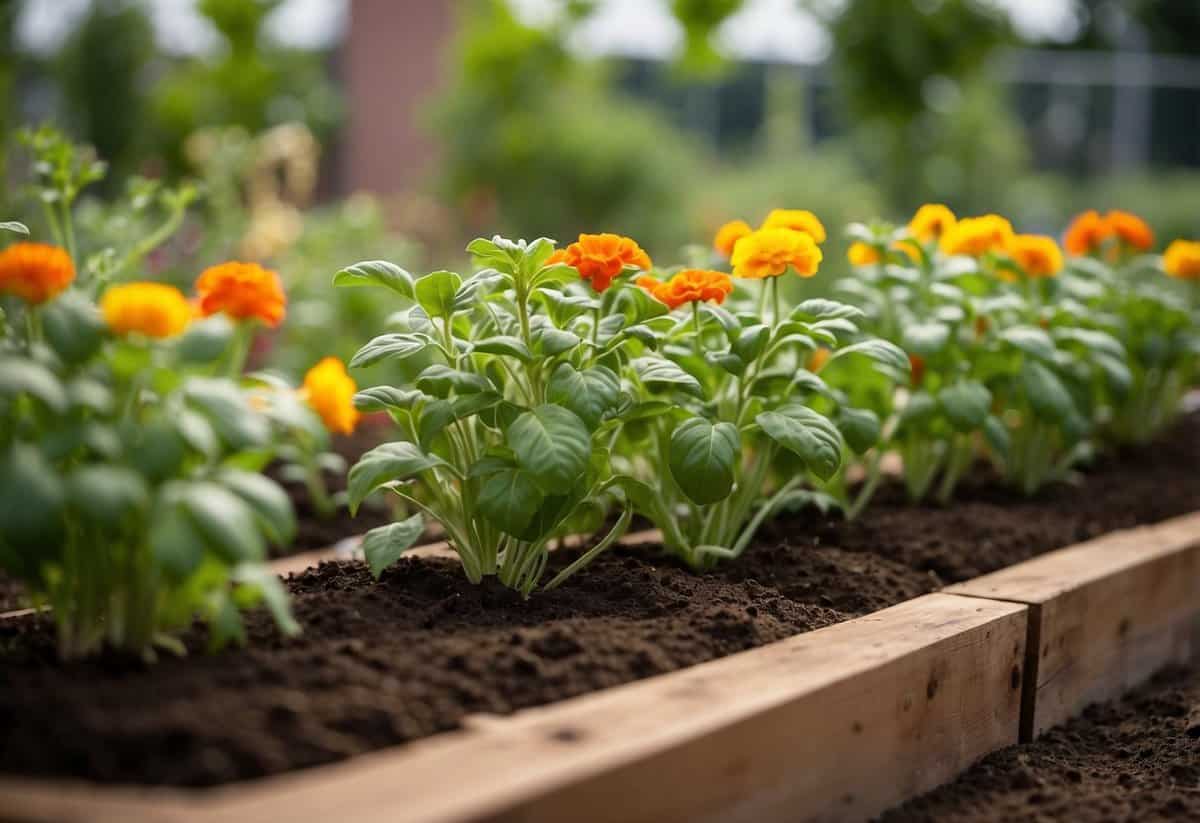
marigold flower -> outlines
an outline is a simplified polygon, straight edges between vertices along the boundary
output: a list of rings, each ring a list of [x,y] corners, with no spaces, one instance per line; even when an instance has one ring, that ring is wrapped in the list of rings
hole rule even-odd
[[[186,329],[193,317],[193,307],[181,291],[169,285],[150,282],[135,282],[111,287],[105,291],[100,302],[100,309],[109,328],[117,334],[139,333],[151,338],[164,338],[176,336]]]
[[[781,275],[791,266],[800,277],[811,277],[816,274],[823,255],[812,235],[786,228],[764,228],[747,235],[736,244],[731,262],[736,277],[759,279]]]
[[[816,373],[820,371],[828,362],[832,355],[832,351],[826,347],[818,347],[810,355],[806,363],[806,369],[811,372]]]
[[[855,241],[849,248],[847,252],[847,258],[851,265],[856,266],[864,266],[878,263],[881,258],[879,251],[875,246],[859,241]]]
[[[1163,263],[1165,271],[1173,277],[1186,280],[1200,281],[1200,242],[1178,239],[1171,243],[1164,254]]]
[[[1011,223],[1006,219],[994,213],[978,217],[961,219],[941,236],[939,244],[942,252],[948,255],[958,255],[979,256],[991,251],[1002,251],[1006,249],[1013,235]]]
[[[1141,251],[1149,250],[1154,245],[1154,233],[1147,223],[1141,218],[1131,213],[1118,210],[1110,210],[1104,218],[1110,230],[1123,244]]]
[[[1064,247],[1071,256],[1083,256],[1098,250],[1105,240],[1111,235],[1112,229],[1110,223],[1100,216],[1096,210],[1088,210],[1076,216],[1069,225],[1064,236]]]
[[[734,220],[724,224],[717,230],[713,242],[713,248],[725,257],[730,257],[738,240],[751,233],[753,229],[743,220]]]
[[[819,219],[810,211],[804,210],[774,209],[768,215],[760,229],[779,228],[786,228],[807,234],[818,244],[825,242],[827,236],[825,228]]]
[[[228,262],[206,269],[197,280],[195,286],[199,299],[199,310],[204,317],[222,312],[237,320],[256,318],[272,327],[278,326],[285,314],[286,296],[278,274],[255,263]]]
[[[75,279],[75,268],[69,255],[63,248],[34,242],[18,242],[0,252],[0,293],[15,295],[30,304],[37,305],[52,299]]]
[[[942,204],[924,204],[919,208],[910,221],[908,227],[909,233],[923,243],[939,239],[957,224],[957,219],[954,213],[946,206]]]
[[[360,416],[352,401],[357,389],[355,381],[349,376],[343,363],[337,357],[326,357],[310,369],[305,375],[301,392],[309,406],[321,417],[327,429],[335,433],[352,434],[359,420]]]
[[[1022,234],[1011,237],[1008,249],[1009,254],[1029,278],[1044,278],[1056,276],[1063,266],[1063,255],[1054,239],[1043,235]]]
[[[708,301],[720,304],[733,290],[733,283],[728,274],[719,271],[687,269],[677,273],[664,283],[648,276],[639,278],[637,284],[648,291],[658,300],[673,310],[688,303]]]
[[[563,263],[576,269],[583,279],[589,280],[595,291],[602,292],[609,288],[613,279],[619,275],[626,266],[647,271],[652,266],[651,259],[632,238],[609,233],[596,234],[580,234],[577,242],[571,244],[564,249],[555,251],[546,261],[546,265]]]
[[[912,386],[917,387],[921,385],[925,376],[926,364],[924,358],[920,355],[909,353],[908,357],[910,365],[911,381]]]

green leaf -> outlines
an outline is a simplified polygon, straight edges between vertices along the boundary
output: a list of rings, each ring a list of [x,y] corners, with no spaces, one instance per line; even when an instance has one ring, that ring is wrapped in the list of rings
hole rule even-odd
[[[252,509],[231,491],[214,482],[200,481],[180,485],[176,498],[204,540],[214,551],[228,562],[258,561],[265,557],[265,545]]]
[[[600,365],[579,372],[569,363],[563,362],[552,373],[547,389],[547,400],[551,403],[565,407],[575,413],[589,429],[595,430],[607,412],[616,407],[620,393],[620,378],[611,370]]]
[[[548,493],[561,492],[573,485],[586,470],[591,452],[591,439],[588,429],[576,414],[559,406],[544,404],[523,413],[515,420],[506,433],[506,443],[513,451],[520,466],[532,475],[538,484]]]
[[[1014,326],[1004,330],[999,334],[1000,339],[1028,354],[1046,361],[1053,360],[1055,352],[1054,342],[1046,331],[1040,328],[1032,326]]]
[[[714,364],[731,374],[737,376],[741,376],[744,372],[747,365],[745,361],[737,355],[730,352],[717,352],[709,351],[705,353],[705,360],[710,363]]]
[[[1076,414],[1075,404],[1069,391],[1056,374],[1040,362],[1029,360],[1024,363],[1021,372],[1021,380],[1026,396],[1038,417],[1055,422],[1064,422]]]
[[[859,319],[865,316],[862,310],[854,306],[838,301],[820,298],[815,298],[802,301],[791,311],[791,319],[809,322],[827,319]]]
[[[879,441],[882,427],[878,414],[868,409],[842,407],[838,412],[836,423],[846,442],[855,453],[862,454],[874,447]]]
[[[821,479],[826,480],[833,476],[840,467],[843,441],[841,434],[835,425],[827,418],[806,406],[793,404],[774,411],[763,412],[756,416],[756,421],[766,434],[780,445],[802,458],[810,471]]]
[[[46,339],[62,359],[70,363],[84,363],[97,352],[107,336],[107,328],[96,306],[80,292],[68,291],[41,309],[40,313]]]
[[[897,431],[904,432],[916,429],[922,429],[935,419],[939,407],[936,399],[926,391],[918,391],[910,395],[901,413]]]
[[[181,581],[190,576],[202,563],[206,550],[206,540],[193,522],[178,505],[157,506],[149,530],[149,545],[156,561],[171,580]]]
[[[672,434],[669,449],[671,474],[679,488],[693,501],[700,505],[717,502],[727,497],[732,490],[740,451],[739,433],[735,425],[722,421],[714,425],[702,418],[694,417],[678,425]]]
[[[69,405],[66,392],[53,372],[41,364],[21,357],[0,357],[0,397],[13,398],[23,395],[27,395],[34,398],[56,413],[64,413]]]
[[[294,539],[297,527],[296,517],[289,496],[277,483],[260,473],[225,468],[218,476],[217,480],[244,501],[253,509],[260,527],[269,541],[279,546],[285,546]]]
[[[502,403],[502,396],[492,391],[461,395],[451,399],[435,399],[424,405],[419,416],[418,427],[418,436],[421,446],[426,449],[431,448],[435,437],[454,421],[466,418]]]
[[[579,337],[573,333],[559,329],[547,323],[532,327],[531,336],[535,353],[545,357],[552,357],[567,351],[578,345],[581,341]]]
[[[271,431],[267,418],[253,410],[244,394],[234,382],[225,379],[193,378],[185,386],[186,399],[191,406],[206,417],[223,441],[235,450],[262,445],[270,441]]]
[[[490,475],[483,484],[476,500],[477,508],[494,526],[511,535],[518,536],[524,535],[526,529],[543,502],[545,495],[531,474],[518,468],[507,468]]]
[[[370,366],[384,359],[395,359],[402,360],[420,353],[433,344],[433,340],[427,335],[419,333],[392,333],[379,336],[370,341],[354,355],[349,364],[351,368]]]
[[[937,399],[948,420],[960,432],[970,432],[978,429],[983,425],[989,414],[992,400],[991,392],[980,382],[963,380],[943,388],[938,394]]]
[[[261,601],[272,615],[281,632],[288,637],[300,634],[301,628],[292,615],[287,591],[281,579],[270,567],[255,563],[244,563],[238,565],[231,574],[231,580],[237,588],[236,593],[240,598],[244,598],[247,589],[253,593],[254,601]]]
[[[417,513],[404,520],[370,530],[364,536],[362,543],[363,552],[373,577],[378,580],[384,570],[397,561],[403,553],[414,545],[424,532],[424,522],[421,514]]]
[[[910,366],[907,354],[900,348],[891,342],[876,338],[872,338],[837,350],[829,357],[831,361],[855,355],[865,356],[883,368],[883,372],[887,377],[903,379],[910,372]]]
[[[335,287],[383,286],[408,299],[415,299],[416,295],[412,275],[405,270],[389,262],[380,260],[373,260],[359,262],[337,272],[334,276],[332,282]]]
[[[424,369],[416,378],[414,382],[419,389],[431,395],[442,398],[449,397],[452,392],[456,394],[476,394],[482,392],[494,391],[494,387],[486,377],[470,372],[460,371],[441,364],[433,364]]]
[[[192,323],[183,335],[175,342],[175,350],[180,359],[187,363],[209,364],[218,361],[229,347],[233,339],[234,329],[232,321],[222,313]]]
[[[748,364],[754,362],[765,346],[770,335],[770,328],[764,324],[756,324],[745,328],[740,332],[732,344],[731,350],[739,359]]]
[[[141,476],[131,469],[121,466],[97,465],[84,465],[71,472],[66,481],[67,498],[71,507],[88,521],[110,531],[114,531],[127,524],[126,520],[137,516],[149,506],[149,491]]]
[[[697,397],[703,397],[703,390],[697,379],[674,362],[660,357],[642,357],[634,359],[631,363],[640,382],[652,391],[668,391],[673,389],[680,390]]]
[[[348,504],[353,515],[368,495],[384,483],[407,479],[434,467],[447,465],[440,457],[424,453],[414,444],[403,440],[378,446],[366,452],[350,470],[348,477]]]
[[[1011,447],[1011,434],[1001,419],[995,416],[989,415],[983,425],[984,436],[991,448],[1001,457],[1006,457]]]
[[[455,297],[462,284],[462,279],[458,274],[447,271],[436,271],[417,280],[415,284],[415,297],[420,305],[430,317],[450,317],[455,310]]]
[[[521,339],[511,336],[497,336],[474,342],[472,349],[473,353],[504,355],[510,356],[527,363],[533,360],[533,354]]]
[[[29,230],[25,224],[17,221],[6,221],[4,222],[0,222],[0,230],[12,232],[27,236],[30,234]]]
[[[7,453],[0,456],[0,533],[3,537],[2,543],[43,553],[57,551],[56,541],[61,540],[62,532],[61,520],[66,494],[58,474],[38,449],[24,443],[15,443]],[[28,571],[36,572],[41,563],[35,560]]]
[[[902,333],[902,348],[909,352],[924,356],[934,355],[944,349],[950,338],[950,328],[946,324],[938,322],[926,322],[906,325]]]
[[[389,410],[409,410],[417,403],[429,397],[419,390],[407,390],[385,385],[368,388],[358,392],[353,398],[355,407],[359,410],[365,412],[375,412]]]

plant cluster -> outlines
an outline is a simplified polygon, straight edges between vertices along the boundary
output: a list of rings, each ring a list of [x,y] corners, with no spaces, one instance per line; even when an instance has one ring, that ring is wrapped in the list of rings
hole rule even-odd
[[[866,506],[885,473],[887,454],[897,454],[911,499],[950,501],[961,478],[980,460],[991,460],[1015,487],[1028,494],[1065,477],[1100,446],[1151,438],[1168,424],[1197,375],[1200,245],[1179,240],[1162,257],[1149,254],[1154,238],[1144,221],[1123,212],[1081,215],[1066,234],[1067,256],[1052,237],[1019,234],[999,215],[959,219],[945,206],[929,204],[901,228],[880,222],[850,225],[852,275],[834,285],[844,301],[814,295],[787,302],[780,277],[812,278],[821,264],[825,227],[807,210],[773,210],[757,229],[740,219],[720,227],[712,247],[730,271],[656,267],[634,240],[611,234],[587,235],[557,251],[551,241],[475,240],[469,247],[476,270],[466,276],[443,270],[418,277],[390,263],[369,260],[338,272],[335,285],[384,287],[395,297],[403,330],[374,338],[351,360],[354,367],[423,356],[431,361],[410,383],[367,388],[354,398],[360,410],[388,412],[402,437],[368,452],[350,472],[351,507],[382,487],[404,499],[416,514],[366,534],[363,550],[376,576],[416,541],[426,516],[441,522],[471,581],[492,575],[526,595],[540,585],[555,538],[608,524],[594,546],[543,585],[552,589],[614,543],[635,512],[661,529],[664,548],[697,570],[743,553],[761,522],[783,509],[836,505],[852,518]]]
[[[307,475],[315,499],[336,506],[319,482],[330,431],[351,432],[359,417],[350,401],[356,389],[341,363],[331,359],[312,368],[299,391],[270,374],[242,375],[256,328],[280,324],[287,306],[279,275],[256,264],[229,262],[204,270],[196,280],[192,297],[165,283],[122,280],[179,222],[169,217],[164,229],[130,250],[102,249],[77,266],[72,194],[97,174],[77,162],[70,147],[45,135],[42,198],[51,228],[64,245],[19,241],[0,249],[0,570],[24,582],[36,606],[47,606],[56,625],[62,657],[91,654],[106,646],[151,657],[156,649],[183,650],[176,633],[198,620],[208,624],[213,647],[244,638],[240,611],[262,602],[285,632],[297,631],[281,581],[265,563],[268,544],[288,545],[296,530],[295,517],[287,493],[262,472],[272,460],[292,461]],[[0,231],[29,234],[21,223],[3,223]],[[93,260],[118,260],[116,267],[91,265]]]

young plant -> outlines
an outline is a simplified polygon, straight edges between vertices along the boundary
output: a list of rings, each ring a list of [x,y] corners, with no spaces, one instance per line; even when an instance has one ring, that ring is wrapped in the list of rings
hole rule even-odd
[[[595,512],[596,501],[611,495],[622,480],[613,473],[609,451],[627,408],[613,352],[627,342],[652,336],[644,322],[662,309],[649,298],[628,300],[629,289],[601,295],[622,272],[649,268],[650,260],[633,241],[613,235],[587,235],[556,254],[552,241],[475,240],[467,248],[481,268],[468,277],[440,270],[414,280],[404,269],[379,261],[359,263],[334,275],[335,286],[382,286],[407,305],[407,332],[384,334],[366,344],[350,362],[352,368],[424,356],[432,360],[408,386],[373,386],[355,397],[361,411],[387,411],[399,427],[402,439],[367,451],[349,473],[349,503],[353,511],[373,490],[386,487],[418,511],[411,518],[368,532],[362,548],[377,576],[421,536],[424,516],[440,522],[470,581],[492,576],[527,597],[538,585],[547,566],[549,542]],[[605,537],[544,585],[555,588],[613,543],[626,530],[631,514],[627,507]],[[591,294],[579,284],[581,278],[590,284]]]
[[[852,306],[824,299],[805,300],[793,307],[784,307],[778,281],[788,270],[807,278],[816,273],[822,254],[809,232],[774,225],[738,238],[731,251],[735,276],[760,281],[759,296],[734,313],[719,306],[733,287],[728,275],[717,272],[685,270],[664,283],[641,281],[667,308],[686,310],[672,327],[654,336],[659,355],[634,358],[626,372],[637,399],[623,436],[632,474],[639,479],[621,483],[637,510],[662,529],[665,547],[694,568],[707,568],[719,560],[740,557],[763,521],[784,507],[814,499],[806,483],[827,481],[839,471],[847,441],[859,452],[873,447],[880,423],[870,411],[845,405],[806,365],[822,346],[830,362],[858,357],[892,372],[908,368],[903,353],[889,343],[861,335],[855,321],[863,314]]]

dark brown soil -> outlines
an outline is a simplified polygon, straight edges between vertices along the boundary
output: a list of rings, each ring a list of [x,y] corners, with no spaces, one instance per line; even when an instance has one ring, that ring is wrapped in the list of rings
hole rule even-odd
[[[884,815],[883,823],[1026,823],[1030,821],[1066,821],[1088,823],[1200,820],[1200,668],[1167,670],[1123,700],[1090,707],[1080,716],[1030,744],[1012,747],[988,756],[956,781]]]
[[[1128,453],[1099,464],[1079,487],[1054,490],[1032,502],[980,487],[966,490],[966,502],[951,509],[906,506],[889,490],[861,521],[849,524],[819,516],[791,517],[769,526],[743,559],[698,577],[645,547],[609,553],[565,586],[522,603],[496,585],[470,586],[452,561],[408,558],[389,570],[376,586],[358,563],[328,564],[289,580],[304,636],[281,640],[263,614],[249,616],[250,648],[207,656],[200,635],[187,638],[194,653],[186,659],[165,659],[153,668],[113,657],[65,666],[55,661],[52,632],[44,615],[0,623],[0,772],[157,784],[210,785],[330,762],[453,728],[472,712],[505,713],[699,663],[888,606],[955,581],[1109,530],[1200,509],[1200,485],[1193,479],[1200,456],[1200,416],[1193,416],[1172,433],[1169,446]],[[562,550],[552,562],[561,567],[572,554]]]

